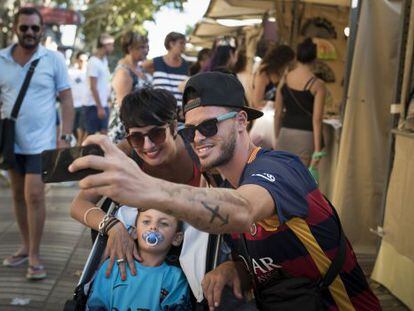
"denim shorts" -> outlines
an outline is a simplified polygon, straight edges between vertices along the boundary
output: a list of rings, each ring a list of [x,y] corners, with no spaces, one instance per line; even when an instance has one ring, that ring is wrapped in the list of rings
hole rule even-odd
[[[22,175],[29,174],[41,174],[41,154],[29,154],[31,155],[23,154],[16,154],[16,165],[12,168],[17,172]]]
[[[109,107],[104,107],[106,113],[106,117],[103,119],[99,119],[97,113],[97,107],[95,106],[85,106],[84,108],[85,124],[85,129],[88,134],[94,134],[101,131],[107,131],[108,127],[109,115]]]

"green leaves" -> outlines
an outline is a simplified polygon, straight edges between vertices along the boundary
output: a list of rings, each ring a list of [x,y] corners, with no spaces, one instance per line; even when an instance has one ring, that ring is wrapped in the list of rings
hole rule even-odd
[[[107,32],[117,38],[121,36],[125,32],[130,30],[140,32],[144,35],[145,31],[142,25],[145,20],[153,20],[153,14],[163,6],[167,6],[179,9],[183,8],[182,4],[185,0],[109,0],[105,1],[99,0],[90,0],[88,4],[88,8],[82,12],[85,18],[85,23],[80,27],[85,36],[86,42],[93,44],[100,33]]]

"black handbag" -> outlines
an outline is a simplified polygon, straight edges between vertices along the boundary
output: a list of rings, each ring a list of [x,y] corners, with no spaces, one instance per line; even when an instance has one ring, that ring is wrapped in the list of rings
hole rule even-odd
[[[15,124],[20,108],[29,85],[31,79],[35,69],[40,59],[35,59],[31,64],[13,107],[13,109],[10,118],[0,119],[0,168],[5,170],[14,167],[16,162],[14,150],[15,134]]]
[[[258,286],[258,281],[253,269],[253,262],[248,252],[246,240],[243,234],[240,235],[241,241],[242,251],[246,256],[250,274],[252,275],[253,287],[257,306],[260,311],[275,311],[279,310],[288,311],[296,311],[300,310],[315,311],[325,310],[322,297],[323,292],[328,290],[329,285],[332,283],[341,270],[345,260],[346,248],[346,243],[345,238],[339,218],[332,204],[326,199],[330,205],[337,220],[340,232],[339,239],[339,246],[338,251],[329,268],[324,277],[318,281],[314,281],[304,277],[291,277],[281,270],[278,273],[278,277],[273,278],[268,283]]]

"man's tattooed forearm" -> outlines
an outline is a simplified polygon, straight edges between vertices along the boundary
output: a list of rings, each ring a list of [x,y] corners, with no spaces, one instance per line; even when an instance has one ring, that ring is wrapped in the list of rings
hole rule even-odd
[[[222,221],[222,225],[225,225],[229,223],[229,216],[228,214],[225,216],[220,215],[219,211],[219,207],[217,204],[215,208],[209,206],[206,202],[202,201],[201,202],[204,207],[205,208],[211,212],[211,218],[209,222],[209,223],[213,223],[214,219],[217,218]]]

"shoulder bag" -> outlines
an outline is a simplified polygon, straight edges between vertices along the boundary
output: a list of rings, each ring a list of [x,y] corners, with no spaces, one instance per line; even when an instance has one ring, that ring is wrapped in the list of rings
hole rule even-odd
[[[31,79],[35,69],[40,59],[35,59],[31,64],[24,81],[22,86],[20,90],[13,108],[10,118],[0,119],[0,169],[8,169],[12,168],[15,164],[16,159],[15,158],[14,148],[15,138],[15,124],[20,108],[29,85]]]
[[[328,270],[321,280],[315,281],[309,279],[305,277],[291,277],[285,272],[279,273],[279,276],[265,284],[259,286],[258,280],[254,272],[252,259],[248,252],[246,240],[244,234],[240,234],[242,250],[245,256],[249,271],[252,277],[253,287],[257,306],[260,311],[295,311],[299,310],[316,311],[325,310],[322,297],[323,292],[328,290],[330,285],[338,275],[342,268],[345,260],[346,250],[346,243],[344,234],[340,222],[339,218],[332,204],[327,200],[331,206],[338,223],[339,229],[339,244],[338,251]]]

